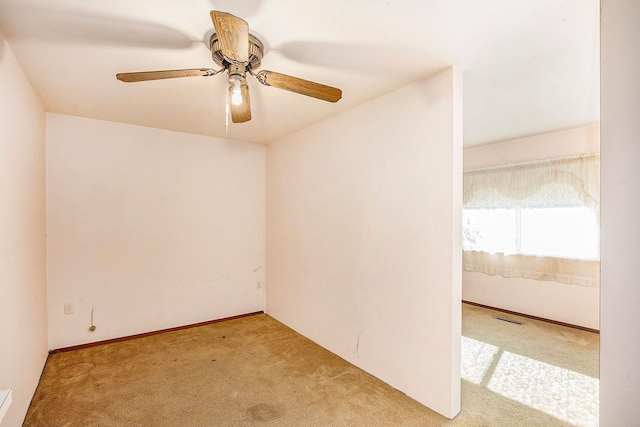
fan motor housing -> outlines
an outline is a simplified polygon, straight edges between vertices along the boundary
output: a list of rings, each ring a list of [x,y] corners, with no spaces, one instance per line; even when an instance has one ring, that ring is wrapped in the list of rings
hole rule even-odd
[[[253,69],[257,69],[261,66],[261,61],[263,57],[264,49],[263,43],[256,37],[250,33],[249,38],[249,68]],[[209,41],[209,46],[213,61],[222,68],[228,68],[230,64],[224,57],[221,51],[217,34],[213,33]]]

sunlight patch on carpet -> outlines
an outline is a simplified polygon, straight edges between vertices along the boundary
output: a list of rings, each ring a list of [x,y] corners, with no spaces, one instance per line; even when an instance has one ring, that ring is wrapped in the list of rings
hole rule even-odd
[[[504,351],[501,356],[488,384],[487,388],[492,391],[579,427],[597,427],[599,415],[599,380],[595,378],[519,355]]]
[[[498,347],[470,338],[462,336],[461,367],[461,375],[462,379],[466,380],[478,385],[481,384],[495,357],[499,349]]]

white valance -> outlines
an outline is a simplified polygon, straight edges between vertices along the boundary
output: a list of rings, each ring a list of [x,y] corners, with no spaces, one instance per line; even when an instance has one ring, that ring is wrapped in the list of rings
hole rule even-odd
[[[498,210],[504,208],[518,212],[526,208],[557,208],[586,206],[596,217],[595,221],[599,221],[600,177],[599,154],[587,154],[578,156],[469,170],[464,170],[464,209]],[[491,253],[475,249],[471,243],[470,248],[464,251],[464,270],[506,277],[516,277],[540,280],[547,280],[586,286],[595,286],[599,285],[600,263],[596,259],[575,259],[525,254],[519,252],[519,245],[516,253]],[[520,239],[519,224],[516,240]]]
[[[470,170],[464,171],[464,208],[482,207],[539,206],[583,205],[589,207],[593,212],[598,212],[600,188],[599,154],[589,154],[573,157]]]

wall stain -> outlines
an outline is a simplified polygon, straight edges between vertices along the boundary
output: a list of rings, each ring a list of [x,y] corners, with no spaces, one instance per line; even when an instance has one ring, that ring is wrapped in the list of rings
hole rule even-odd
[[[358,335],[355,348],[354,353],[356,356],[357,357],[359,357],[359,345],[361,337],[363,330],[364,329],[361,329]]]

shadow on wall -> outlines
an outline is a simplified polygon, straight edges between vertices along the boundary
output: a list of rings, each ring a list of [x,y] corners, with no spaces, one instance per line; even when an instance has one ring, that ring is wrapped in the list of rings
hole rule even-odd
[[[0,31],[0,63],[3,63],[4,61],[6,46],[6,41],[2,33]]]

